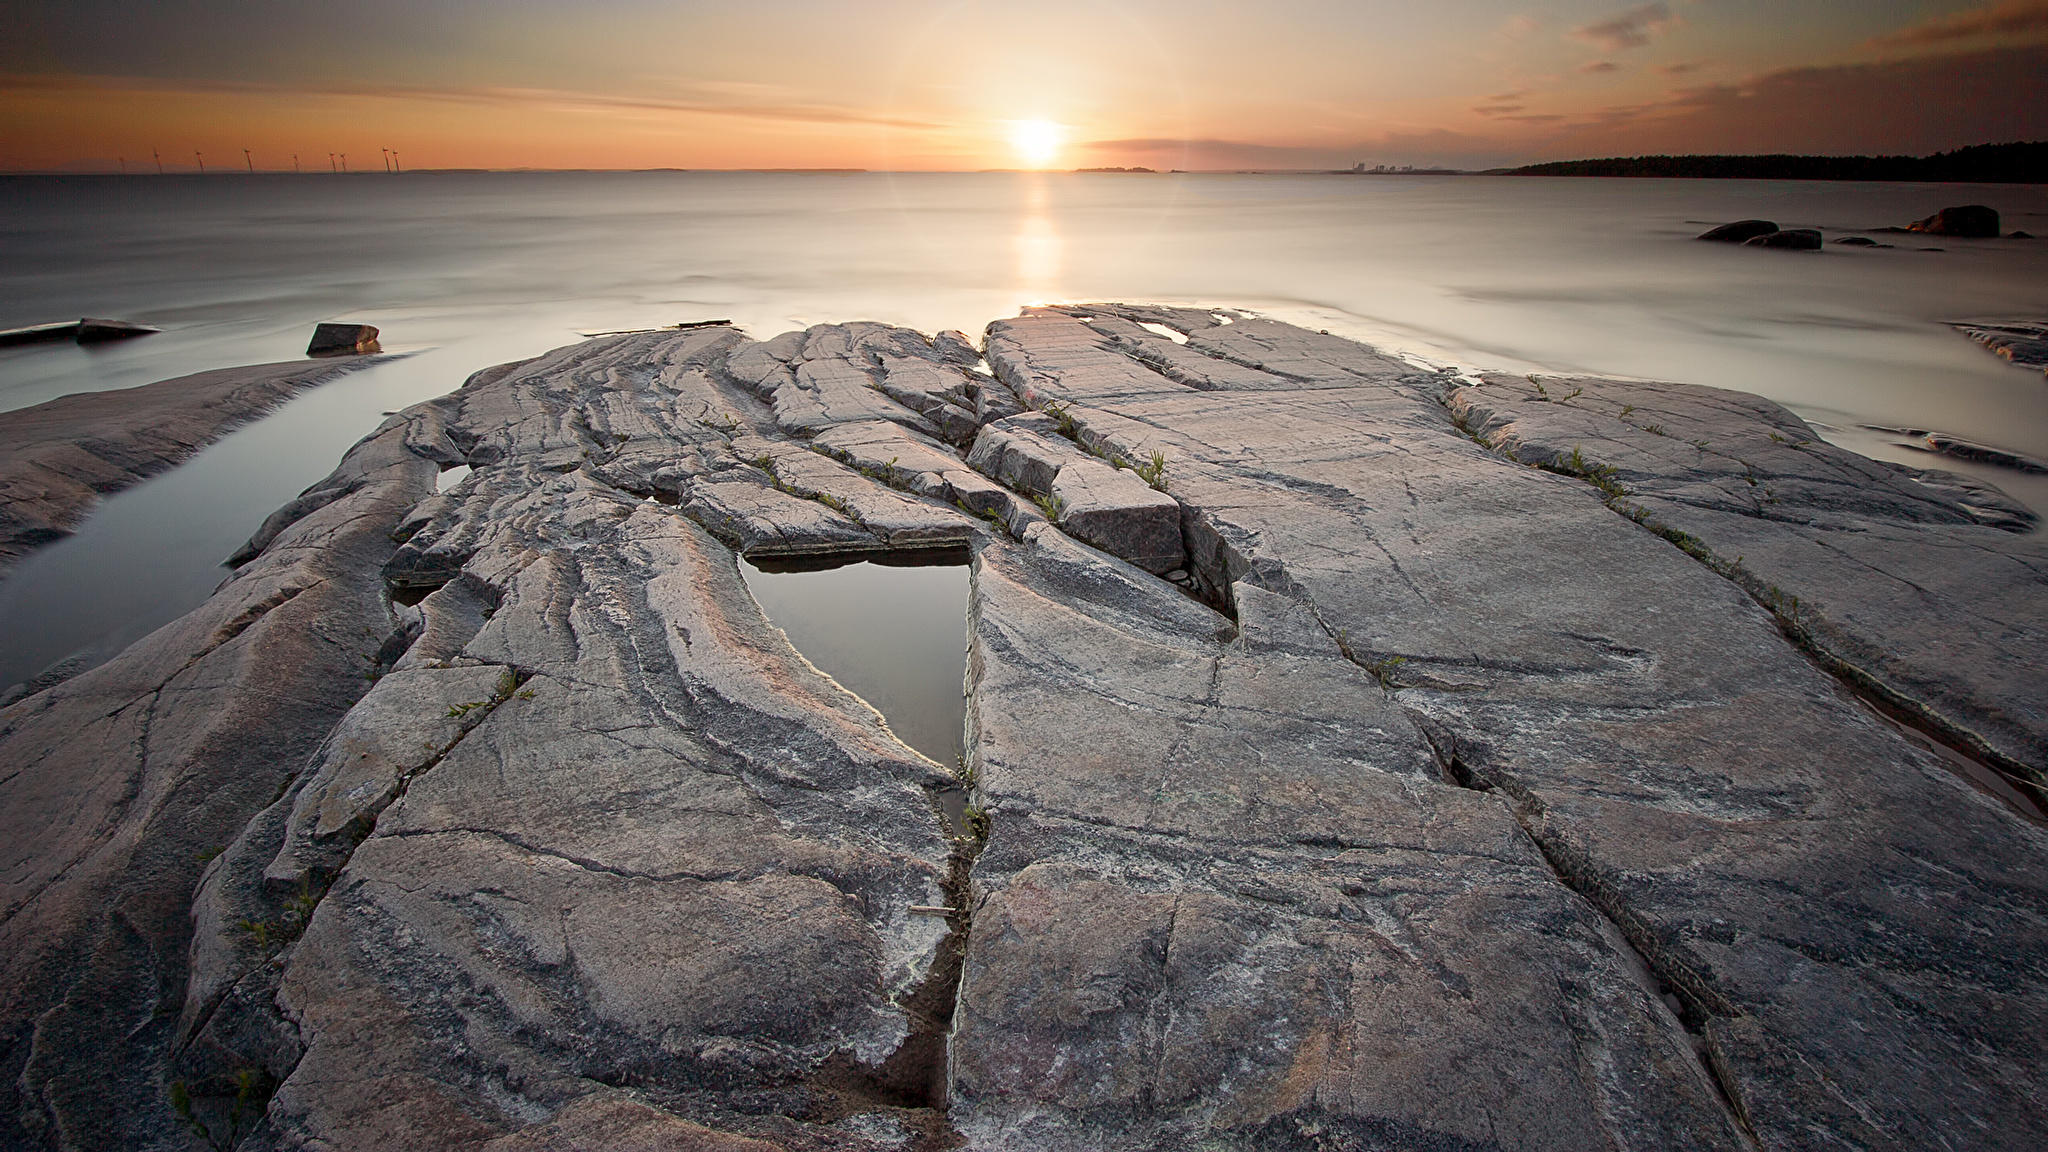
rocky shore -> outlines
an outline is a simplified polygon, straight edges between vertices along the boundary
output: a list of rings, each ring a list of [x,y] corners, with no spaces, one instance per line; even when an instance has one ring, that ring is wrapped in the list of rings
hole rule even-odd
[[[29,1148],[910,1150],[1812,1148],[2030,1147],[2048,1137],[2048,656],[2048,553],[2031,512],[1982,482],[1857,458],[1762,398],[1688,385],[1429,373],[1352,342],[1238,313],[1111,305],[1033,309],[970,337],[846,323],[755,341],[726,327],[609,336],[494,369],[387,420],[322,483],[266,521],[210,601],[107,663],[1,710],[0,1144]],[[738,558],[872,553],[971,548],[966,757],[935,765],[791,647],[747,593]],[[939,799],[965,787],[966,820],[949,824]]]
[[[240,425],[260,417],[298,392],[375,361],[353,359],[339,362],[288,362],[209,371],[129,389],[74,394],[6,414],[0,425],[0,569],[66,534],[97,500],[167,470]]]

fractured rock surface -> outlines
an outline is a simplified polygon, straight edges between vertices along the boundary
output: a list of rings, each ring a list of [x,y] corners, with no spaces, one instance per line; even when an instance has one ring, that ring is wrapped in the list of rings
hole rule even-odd
[[[260,525],[215,599],[104,666],[0,711],[8,859],[0,1144],[184,1149],[171,1081],[218,1127],[238,1092],[268,1101],[245,1147],[341,1149],[1437,1149],[2022,1147],[2048,1134],[2038,1037],[2048,1033],[2048,834],[1851,698],[1830,668],[2028,785],[2038,769],[2042,558],[2016,505],[1943,473],[1908,473],[1817,444],[1795,417],[1755,397],[1675,385],[1453,378],[1247,313],[1107,304],[1037,310],[990,325],[985,346],[873,324],[826,325],[757,342],[726,328],[615,335],[478,373],[460,390],[391,418],[325,481]],[[798,655],[748,595],[737,559],[873,553],[972,548],[965,779],[905,748],[883,717]],[[936,795],[966,786],[968,836],[948,834]],[[435,495],[434,471],[459,464],[471,474]]]

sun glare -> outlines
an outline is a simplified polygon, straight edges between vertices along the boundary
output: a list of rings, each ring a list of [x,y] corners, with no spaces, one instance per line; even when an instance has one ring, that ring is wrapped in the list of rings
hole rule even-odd
[[[1018,156],[1030,167],[1044,167],[1049,165],[1058,154],[1064,132],[1061,125],[1042,120],[1013,121],[1011,128],[1011,143]]]

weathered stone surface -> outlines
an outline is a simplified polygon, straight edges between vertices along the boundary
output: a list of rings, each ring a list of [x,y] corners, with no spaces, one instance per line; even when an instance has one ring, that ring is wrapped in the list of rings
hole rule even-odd
[[[615,335],[489,371],[392,421],[261,531],[215,601],[111,663],[0,712],[5,811],[27,837],[5,923],[10,1146],[180,1148],[169,1080],[218,1120],[239,1084],[276,1088],[250,1146],[289,1148],[1127,1149],[2032,1147],[2047,1128],[2048,834],[1855,703],[1791,638],[1845,670],[1848,638],[1888,646],[1887,692],[1953,728],[1982,713],[1984,740],[2028,738],[2040,561],[2011,498],[1955,475],[1875,464],[1815,443],[1791,414],[1756,398],[1674,385],[1460,377],[1418,370],[1350,342],[1230,311],[1088,304],[992,324],[986,377],[968,340],[855,324],[753,342],[727,328]],[[980,845],[946,838],[933,792],[959,782],[895,739],[884,719],[793,651],[748,594],[734,551],[867,551],[966,542],[974,548],[967,769]],[[977,474],[925,418],[879,389],[801,388],[844,372],[890,384],[909,400],[977,411]],[[1082,509],[1151,517],[1090,547]],[[1165,460],[1164,494],[1113,462]],[[1067,497],[1062,525],[1040,517],[1030,496]],[[434,473],[459,464],[472,472],[436,495]],[[1045,411],[982,419],[1021,396]],[[1132,543],[1173,524],[1179,545]]]
[[[871,323],[816,327],[747,346],[732,357],[725,368],[734,380],[773,405],[777,425],[786,432],[809,436],[841,423],[886,420],[900,423],[923,434],[956,441],[971,439],[977,420],[971,403],[974,375],[963,339],[935,346],[913,331]]]
[[[1797,250],[1820,250],[1822,246],[1822,234],[1816,229],[1792,229],[1777,231],[1752,237],[1742,242],[1745,246]]]
[[[120,657],[0,711],[0,842],[9,846],[0,875],[0,1123],[0,1144],[73,1148],[181,1147],[183,1129],[166,1106],[166,1064],[186,987],[188,910],[206,856],[232,842],[367,687],[372,651],[393,626],[377,571],[391,551],[389,525],[431,487],[435,466],[403,449],[409,418],[401,415],[352,450],[334,474],[354,490],[293,524],[199,609],[138,642]],[[302,379],[265,370],[261,380]]]
[[[0,415],[0,566],[64,535],[102,497],[170,468],[239,425],[263,415],[298,392],[375,361],[340,364],[281,363],[210,371],[129,389],[76,394]]]
[[[1086,459],[1062,466],[1053,483],[1052,493],[1059,509],[1058,527],[1080,540],[1159,575],[1185,566],[1187,556],[1180,523],[1180,507],[1172,498],[1149,487],[1129,471],[1114,468],[1100,460]]]
[[[2048,321],[2032,320],[1960,323],[1952,325],[1965,335],[1982,344],[1994,353],[2018,365],[2048,370]]]
[[[1607,507],[1593,488],[1491,455],[1457,433],[1434,374],[1388,371],[1355,345],[1295,330],[1242,323],[1190,332],[1189,347],[1315,379],[1317,390],[1212,394],[1139,387],[1126,367],[1094,373],[1111,349],[1079,320],[1102,307],[1041,310],[991,328],[990,364],[1069,408],[1081,436],[1128,457],[1166,450],[1204,584],[1244,610],[1247,585],[1293,601],[1356,662],[1383,678],[1458,783],[1486,793],[1537,842],[1557,881],[1596,905],[1642,957],[1681,1015],[1742,1121],[1765,1147],[1919,1147],[1944,1140],[2025,1145],[2048,1125],[2035,1088],[2047,1074],[2032,1038],[2048,1020],[2048,988],[2038,964],[2048,892],[2044,831],[1975,791],[1858,707],[1780,634],[1771,617],[1719,573]],[[994,630],[1009,595],[990,579],[999,544],[977,570],[973,713],[1036,717],[978,728],[974,745],[995,830],[975,873],[991,906],[1031,873],[1035,885],[1020,910],[1109,900],[1071,869],[1145,895],[1176,890],[1181,874],[1126,865],[1124,842],[1158,830],[1147,846],[1213,843],[1170,823],[1191,791],[1258,812],[1268,796],[1259,776],[1311,761],[1285,740],[1252,737],[1256,770],[1196,752],[1181,772],[1163,766],[1129,799],[1106,794],[1120,773],[1077,755],[1077,731],[1118,728],[1142,710],[1115,705],[1066,727],[1051,719],[1092,682],[1172,696],[1175,661],[1151,656],[1113,677],[1027,643],[1049,633]],[[1024,1012],[964,1018],[954,1064],[962,1094],[988,1092],[984,1066],[1076,1069],[1034,1098],[1027,1087],[956,1104],[956,1123],[1017,1145],[1091,1123],[1112,1098],[1134,1131],[1162,1124],[1226,1130],[1236,1114],[1203,1112],[1173,1079],[1173,1030],[1130,1024],[1171,980],[1081,965],[1036,977],[1039,1002],[1148,1037],[1142,1094],[1103,1058],[1096,1028],[1042,1029]],[[1473,1115],[1514,1118],[1528,1066],[1511,1078],[1479,1078],[1449,1116],[1429,1111],[1441,1080],[1383,1071],[1383,1092],[1243,1093],[1274,1112],[1270,1125],[1311,1124],[1354,1141],[1427,1148],[1464,1140],[1536,1147],[1549,1135],[1464,1130]],[[1964,509],[1871,464],[1873,494],[1793,468],[1785,488],[1847,517],[1891,507],[1904,529],[1964,533],[1990,550],[1951,554],[1998,581],[2012,535],[1973,525]],[[1063,921],[1031,912],[971,938],[961,1012],[975,1013],[977,972],[1007,970],[1017,949],[1060,949]],[[1560,1087],[1547,1115],[1570,1118],[1570,1146],[1672,1142],[1630,1125],[1657,1108],[1578,1108]],[[1678,478],[1703,514],[1757,526],[1745,481],[1716,467]],[[1390,1064],[1361,1037],[1390,1035],[1383,1023],[1307,1065],[1341,1083]],[[1509,920],[1460,924],[1457,952],[1491,948],[1500,937],[1560,939]],[[1758,400],[1700,389],[1698,408],[1745,407],[1758,440],[1783,435]],[[1488,964],[1486,978],[1514,983],[1554,961],[1526,952]],[[1650,1053],[1650,1030],[1606,1025],[1599,1051]],[[1430,940],[1441,921],[1417,916],[1375,929],[1389,943]],[[1286,955],[1226,966],[1260,984]],[[1672,1075],[1631,1079],[1676,1093],[1684,1082]],[[1064,692],[1033,686],[1067,667]],[[1127,632],[1105,651],[1141,651]],[[1269,1126],[1231,1140],[1275,1139]]]
[[[339,356],[379,351],[379,329],[371,325],[339,323],[322,323],[317,325],[307,347],[307,356]]]
[[[1033,413],[1010,417],[984,427],[967,457],[968,465],[1009,488],[1029,496],[1050,496],[1059,471],[1068,464],[1089,460],[1087,455],[1060,434],[1058,422],[1051,416]]]
[[[824,451],[866,473],[881,477],[887,483],[964,509],[977,516],[1004,516],[1019,502],[1011,492],[969,468],[961,458],[895,424],[884,422],[840,425],[820,435],[812,442]]]
[[[1449,405],[1474,434],[1524,462],[1602,475],[1656,523],[1691,536],[1733,580],[1784,615],[1810,642],[1907,706],[1924,711],[2037,788],[2048,782],[2048,661],[2041,642],[2048,615],[2048,544],[2004,530],[2012,518],[1956,498],[1953,488],[1916,483],[1910,474],[1820,442],[1798,417],[1759,397],[1691,386],[1545,378],[1539,382],[1505,376],[1451,394]]]
[[[1757,219],[1750,219],[1717,226],[1697,236],[1697,240],[1740,244],[1757,237],[1769,235],[1779,231],[1778,225],[1772,221]]]
[[[1616,932],[1557,879],[1502,805],[1446,782],[1425,740],[1370,675],[1346,659],[1305,602],[1240,584],[1240,629],[1163,584],[1038,529],[1023,544],[984,549],[976,568],[972,723],[982,790],[995,802],[993,834],[975,869],[978,905],[953,1045],[954,1121],[975,1148],[1260,1146],[1305,1132],[1393,1147],[1583,1148],[1630,1142],[1669,1148],[1740,1148],[1741,1138],[1670,1014]]]
[[[2000,233],[2000,217],[1994,209],[1983,205],[1966,205],[1945,208],[1926,218],[1907,226],[1907,230],[1947,236],[1963,237],[1996,238]]]
[[[963,542],[981,523],[951,508],[885,486],[782,435],[712,376],[736,336],[704,331],[601,340],[472,382],[434,410],[477,471],[412,517],[392,576],[449,579],[399,622],[409,644],[279,803],[287,817],[258,820],[223,859],[261,858],[256,875],[221,866],[201,899],[193,985],[216,999],[187,1005],[187,1071],[197,1078],[288,1050],[268,1120],[284,1146],[550,1147],[579,1140],[669,1140],[665,1147],[928,1148],[937,1006],[925,994],[949,926],[910,907],[944,905],[949,847],[927,789],[947,778],[896,740],[875,711],[818,673],[759,614],[728,549],[707,532],[748,492],[754,519],[810,508],[840,519],[835,545],[859,549]],[[307,889],[325,896],[277,962],[250,948],[234,926]],[[851,1086],[872,1096],[854,1129],[819,1119]],[[274,970],[270,1026],[242,993]],[[643,1100],[624,1103],[602,1085],[631,1081]]]

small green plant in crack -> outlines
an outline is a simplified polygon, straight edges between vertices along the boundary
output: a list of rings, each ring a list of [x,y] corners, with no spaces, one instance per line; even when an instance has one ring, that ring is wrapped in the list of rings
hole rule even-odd
[[[1069,439],[1078,441],[1080,430],[1079,426],[1071,414],[1069,405],[1058,402],[1048,402],[1041,408],[1042,412],[1054,419],[1061,435]]]
[[[478,700],[451,705],[446,712],[444,718],[464,718],[473,710],[489,707],[493,702],[489,700]]]
[[[1168,485],[1165,475],[1168,461],[1162,451],[1155,450],[1150,453],[1147,463],[1136,465],[1133,470],[1137,476],[1155,490],[1162,492],[1167,491]]]
[[[1057,522],[1061,519],[1067,506],[1064,499],[1056,495],[1047,494],[1032,497],[1033,502],[1048,519]]]
[[[1769,439],[1774,442],[1782,444],[1789,443],[1788,439],[1777,432],[1773,431],[1768,434]]]
[[[1660,437],[1669,435],[1662,424],[1653,424],[1643,426],[1644,431]]]
[[[986,842],[990,833],[992,822],[990,814],[985,808],[970,803],[965,806],[964,815],[967,827],[971,838],[978,843]]]
[[[771,454],[763,453],[752,458],[749,462],[772,477],[778,477],[775,460]]]
[[[1365,669],[1373,675],[1383,689],[1390,692],[1401,687],[1395,674],[1400,665],[1407,663],[1407,657],[1394,656],[1378,661],[1364,664]]]
[[[716,418],[711,416],[709,403],[707,402],[700,411],[697,421],[699,425],[720,433],[729,438],[737,432],[742,424],[741,420],[729,411]]]
[[[965,759],[964,755],[956,755],[956,766],[954,774],[958,782],[963,786],[970,789],[978,785],[978,774],[973,766]]]
[[[218,846],[206,849],[194,855],[195,862],[203,864],[209,863],[224,852],[226,848]]]
[[[1636,410],[1635,405],[1624,405],[1619,414],[1620,418],[1625,419]]]
[[[190,1131],[216,1152],[228,1152],[236,1147],[253,1131],[260,1120],[275,1089],[275,1080],[261,1067],[247,1067],[236,1073],[236,1091],[226,1115],[220,1122],[227,1126],[218,1136],[198,1115],[189,1089],[184,1081],[173,1081],[169,1089],[169,1099],[173,1112]]]

